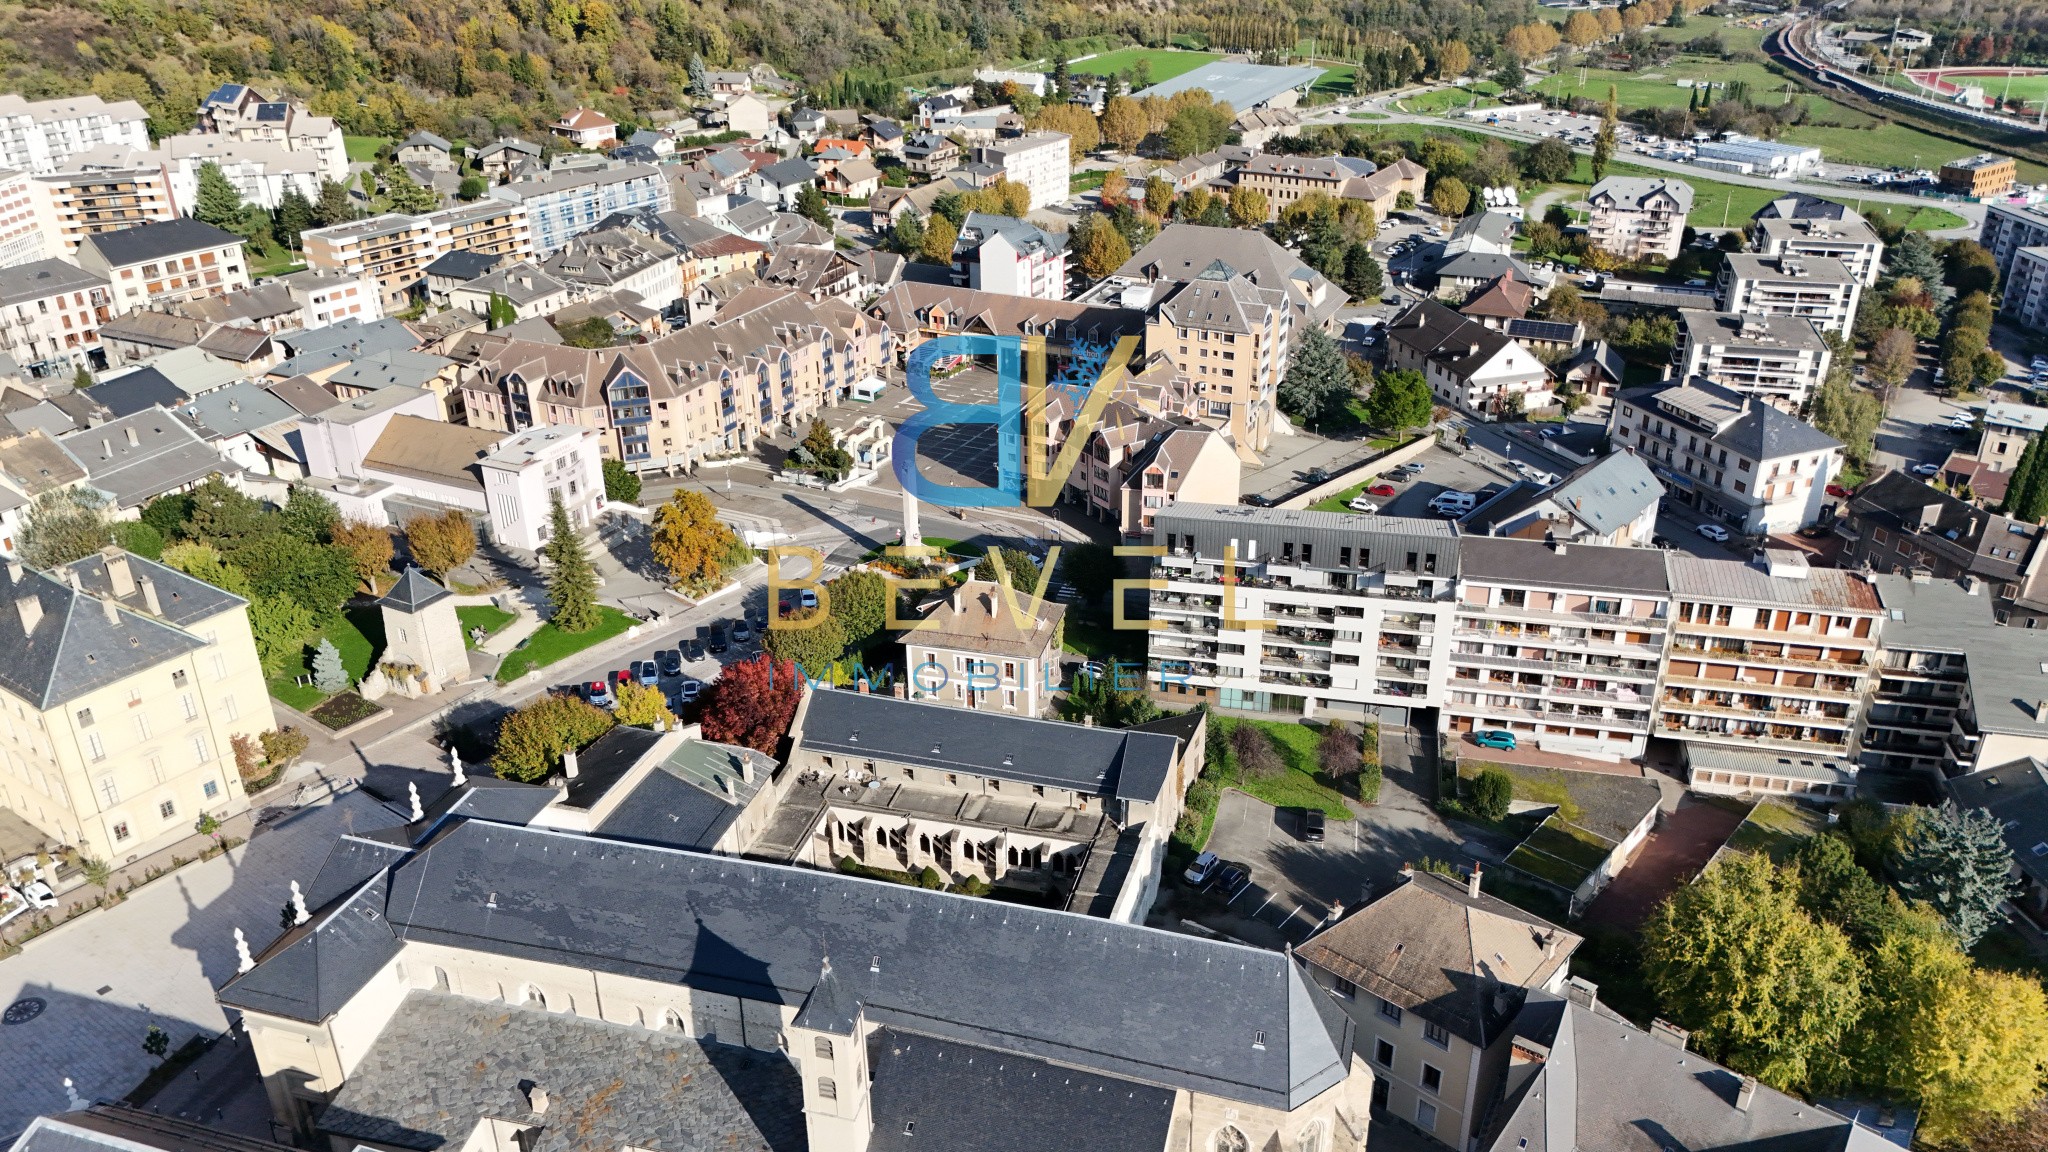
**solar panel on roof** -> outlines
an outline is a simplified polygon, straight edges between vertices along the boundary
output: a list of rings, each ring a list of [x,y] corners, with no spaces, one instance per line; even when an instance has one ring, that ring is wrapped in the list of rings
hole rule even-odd
[[[258,106],[256,112],[256,119],[260,122],[282,121],[288,118],[289,112],[289,105],[282,103],[267,103]]]

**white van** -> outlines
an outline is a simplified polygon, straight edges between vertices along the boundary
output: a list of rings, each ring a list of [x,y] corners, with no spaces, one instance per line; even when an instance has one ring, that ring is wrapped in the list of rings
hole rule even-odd
[[[1453,490],[1446,490],[1438,494],[1430,501],[1429,508],[1440,515],[1451,516],[1462,516],[1474,510],[1477,500],[1474,494]]]

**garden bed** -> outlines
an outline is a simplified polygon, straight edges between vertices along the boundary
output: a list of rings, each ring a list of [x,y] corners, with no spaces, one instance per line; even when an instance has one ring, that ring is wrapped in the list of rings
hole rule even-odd
[[[338,693],[308,712],[310,717],[332,732],[337,732],[386,712],[384,708],[363,698],[351,690]]]

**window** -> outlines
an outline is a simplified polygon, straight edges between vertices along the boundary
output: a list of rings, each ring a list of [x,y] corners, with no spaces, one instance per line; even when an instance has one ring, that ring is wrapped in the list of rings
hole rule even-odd
[[[828,1038],[822,1036],[814,1038],[814,1054],[817,1058],[829,1060],[834,1058],[834,1049],[833,1042]]]
[[[1448,1034],[1446,1029],[1436,1023],[1424,1022],[1424,1037],[1431,1043],[1441,1048],[1448,1048]]]
[[[98,786],[103,802],[110,806],[118,802],[119,798],[118,786],[114,777],[109,775],[101,778],[98,782]]]
[[[202,789],[203,797],[209,800],[217,798],[219,789],[217,782],[209,780],[202,783]]]
[[[1436,1125],[1437,1117],[1437,1109],[1435,1105],[1422,1101],[1418,1101],[1416,1111],[1416,1124],[1426,1132],[1433,1133]]]
[[[159,804],[159,812],[162,819],[168,820],[174,818],[176,814],[176,809],[175,802],[170,800],[166,800]]]
[[[238,719],[238,709],[231,694],[222,697],[221,709],[226,719],[232,721]]]
[[[1336,977],[1335,992],[1346,999],[1355,998],[1358,986],[1352,981],[1341,977]]]
[[[1374,1059],[1375,1063],[1387,1068],[1392,1068],[1395,1058],[1395,1049],[1393,1045],[1384,1039],[1376,1041]]]
[[[184,718],[188,721],[196,719],[198,714],[194,697],[191,693],[183,693],[180,698]]]
[[[1440,1094],[1442,1083],[1442,1071],[1434,1066],[1423,1063],[1421,1082],[1423,1089],[1433,1094]]]
[[[820,1077],[817,1082],[817,1092],[819,1097],[824,1100],[837,1100],[836,1081],[830,1077]]]
[[[1400,1023],[1403,1017],[1403,1012],[1401,1008],[1380,997],[1378,1005],[1378,1011],[1380,1016],[1396,1024]]]
[[[130,831],[128,825],[124,820],[113,824],[113,835],[116,842],[123,842],[130,838]]]
[[[203,765],[210,759],[209,744],[203,731],[192,734],[191,743],[195,756],[196,762]]]
[[[91,760],[97,762],[105,759],[106,754],[103,742],[100,734],[95,731],[86,733],[87,750]]]

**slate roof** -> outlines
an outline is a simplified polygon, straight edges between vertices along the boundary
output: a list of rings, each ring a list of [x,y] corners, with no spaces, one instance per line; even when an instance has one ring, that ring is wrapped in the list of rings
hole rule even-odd
[[[1714,436],[1715,443],[1759,461],[1840,449],[1841,442],[1802,420],[1768,403],[1757,402],[1749,405],[1745,413]]]
[[[1116,270],[1115,276],[1130,279],[1189,282],[1219,260],[1263,288],[1283,289],[1317,324],[1330,317],[1349,297],[1262,231],[1175,223],[1167,226]],[[1308,297],[1320,291],[1324,301],[1319,305],[1311,304]]]
[[[154,407],[175,407],[188,399],[185,393],[154,367],[142,367],[107,380],[86,390],[87,396],[117,417],[127,416]]]
[[[454,279],[463,282],[472,281],[493,271],[510,257],[503,254],[492,254],[466,249],[449,252],[427,265],[423,271],[425,277]]]
[[[340,838],[330,850],[311,883],[301,890],[309,911],[318,913],[337,900],[352,894],[370,880],[395,864],[408,853],[409,848],[351,834]]]
[[[62,442],[87,470],[92,486],[110,494],[119,510],[136,506],[154,497],[193,484],[212,474],[228,471],[228,465],[187,423],[162,408],[150,408],[99,426],[70,434]],[[138,442],[131,446],[126,439],[132,429]]]
[[[209,250],[242,244],[241,238],[224,230],[188,217],[180,217],[172,220],[153,222],[126,229],[89,235],[80,243],[92,246],[109,266],[117,268],[201,250]]]
[[[2024,759],[1946,780],[1945,786],[1957,804],[1964,809],[1982,808],[1991,812],[2003,825],[2004,837],[2020,870],[2037,883],[2048,883],[2048,772],[2038,760]]]
[[[1675,202],[1674,213],[1681,216],[1689,212],[1693,203],[1694,192],[1690,185],[1680,180],[1657,177],[1606,176],[1592,188],[1586,198],[1589,203],[1597,205],[1605,203],[1624,210],[1640,211],[1649,209],[1651,200],[1661,195],[1667,195]]]
[[[218,993],[222,1004],[309,1021],[325,1020],[395,954],[398,938],[563,964],[788,1005],[799,1005],[815,984],[826,954],[860,958],[841,974],[872,1021],[1110,1075],[1282,1109],[1297,1106],[1346,1078],[1352,1030],[1341,1009],[1285,954],[1050,911],[831,873],[471,820],[448,827],[388,875],[306,929],[295,929],[250,972],[236,976]],[[393,1047],[421,1070],[456,1064],[430,1046],[445,1027]],[[431,1096],[414,1081],[392,1080],[406,1089],[393,1108]],[[336,1102],[372,1114],[349,1100],[362,1069]],[[425,1013],[400,1011],[400,1025]],[[558,865],[573,850],[576,867]]]
[[[755,173],[777,188],[794,186],[815,180],[816,172],[811,164],[801,159],[791,158],[767,166]]]
[[[412,351],[390,350],[359,357],[329,377],[327,383],[336,388],[347,387],[375,392],[395,386],[422,388],[435,379],[454,362],[446,358]]]
[[[1661,498],[1664,490],[1647,464],[1632,452],[1618,452],[1595,460],[1573,471],[1550,490],[1548,496],[1593,531],[1602,535],[1611,534],[1632,521]]]
[[[413,613],[454,594],[449,589],[435,581],[416,566],[408,564],[404,573],[388,593],[377,602],[380,607],[387,606],[403,612]]]
[[[396,148],[401,149],[424,146],[447,154],[453,147],[449,141],[431,132],[422,130],[415,133],[399,143]]]
[[[1454,311],[1434,300],[1424,300],[1408,309],[1387,325],[1389,341],[1414,349],[1417,355],[1436,362],[1456,379],[1466,380],[1514,343],[1508,336]]]
[[[1922,582],[1902,574],[1873,574],[1872,579],[1886,614],[1882,637],[1887,648],[1899,651],[1942,652],[1963,655],[1978,729],[2036,737],[2040,732],[2039,703],[2048,684],[2041,667],[2048,662],[2048,631],[1999,625],[1995,614],[2001,602],[1983,585],[1973,594],[1956,581],[1933,579]]]
[[[1512,1024],[1526,990],[1543,986],[1566,966],[1581,937],[1490,895],[1471,896],[1465,878],[1424,871],[1411,873],[1407,881],[1310,936],[1296,948],[1301,958],[1404,1010],[1413,1011],[1478,1047],[1487,1047]]]
[[[9,1152],[140,1152],[144,1149],[158,1149],[164,1152],[276,1152],[279,1145],[188,1120],[121,1104],[100,1102],[81,1110],[36,1117],[13,1145]]]
[[[848,691],[809,691],[791,735],[804,749],[843,756],[872,758],[942,771],[957,771],[1007,781],[1072,790],[1081,794],[1149,803],[1158,799],[1177,751],[1174,740],[1161,734],[1093,727]]]
[[[684,739],[607,817],[595,832],[604,838],[709,851],[737,820],[742,810],[778,767],[774,759],[751,749],[698,739]],[[751,764],[752,779],[748,781],[738,765],[742,759]]]
[[[954,249],[956,255],[975,250],[993,236],[1002,235],[1017,251],[1028,254],[1043,253],[1050,254],[1066,251],[1067,237],[1063,234],[1050,233],[1024,220],[988,213],[970,211],[964,219]]]
[[[25,630],[20,612],[0,613],[0,649],[9,655],[0,665],[0,686],[39,709],[53,708],[206,645],[203,639],[185,630],[183,626],[241,604],[241,599],[149,560],[130,556],[131,570],[153,580],[165,615],[160,619],[143,611],[139,592],[116,604],[115,618],[109,621],[104,603],[73,589],[63,576],[24,569],[19,578],[7,577],[6,599],[11,603],[32,597],[42,611],[33,631]],[[83,593],[106,592],[105,560],[96,554],[67,567],[79,573]]]
[[[0,307],[51,297],[65,292],[87,292],[108,287],[108,278],[61,260],[45,259],[0,270]]]
[[[1461,574],[1473,580],[1581,591],[1617,592],[1662,595],[1670,588],[1662,549],[1572,543],[1562,555],[1541,541],[1468,535],[1459,540]]]
[[[1753,220],[1786,219],[1807,219],[1842,220],[1854,215],[1845,204],[1804,193],[1797,193],[1767,202],[1752,215]]]
[[[868,1066],[873,1072],[870,1101],[873,1124],[868,1152],[1120,1152],[1167,1147],[1175,1095],[1168,1090],[885,1027],[868,1039]]]
[[[183,401],[182,413],[197,424],[202,432],[220,437],[231,437],[294,419],[299,415],[290,403],[253,382],[245,381]]]

